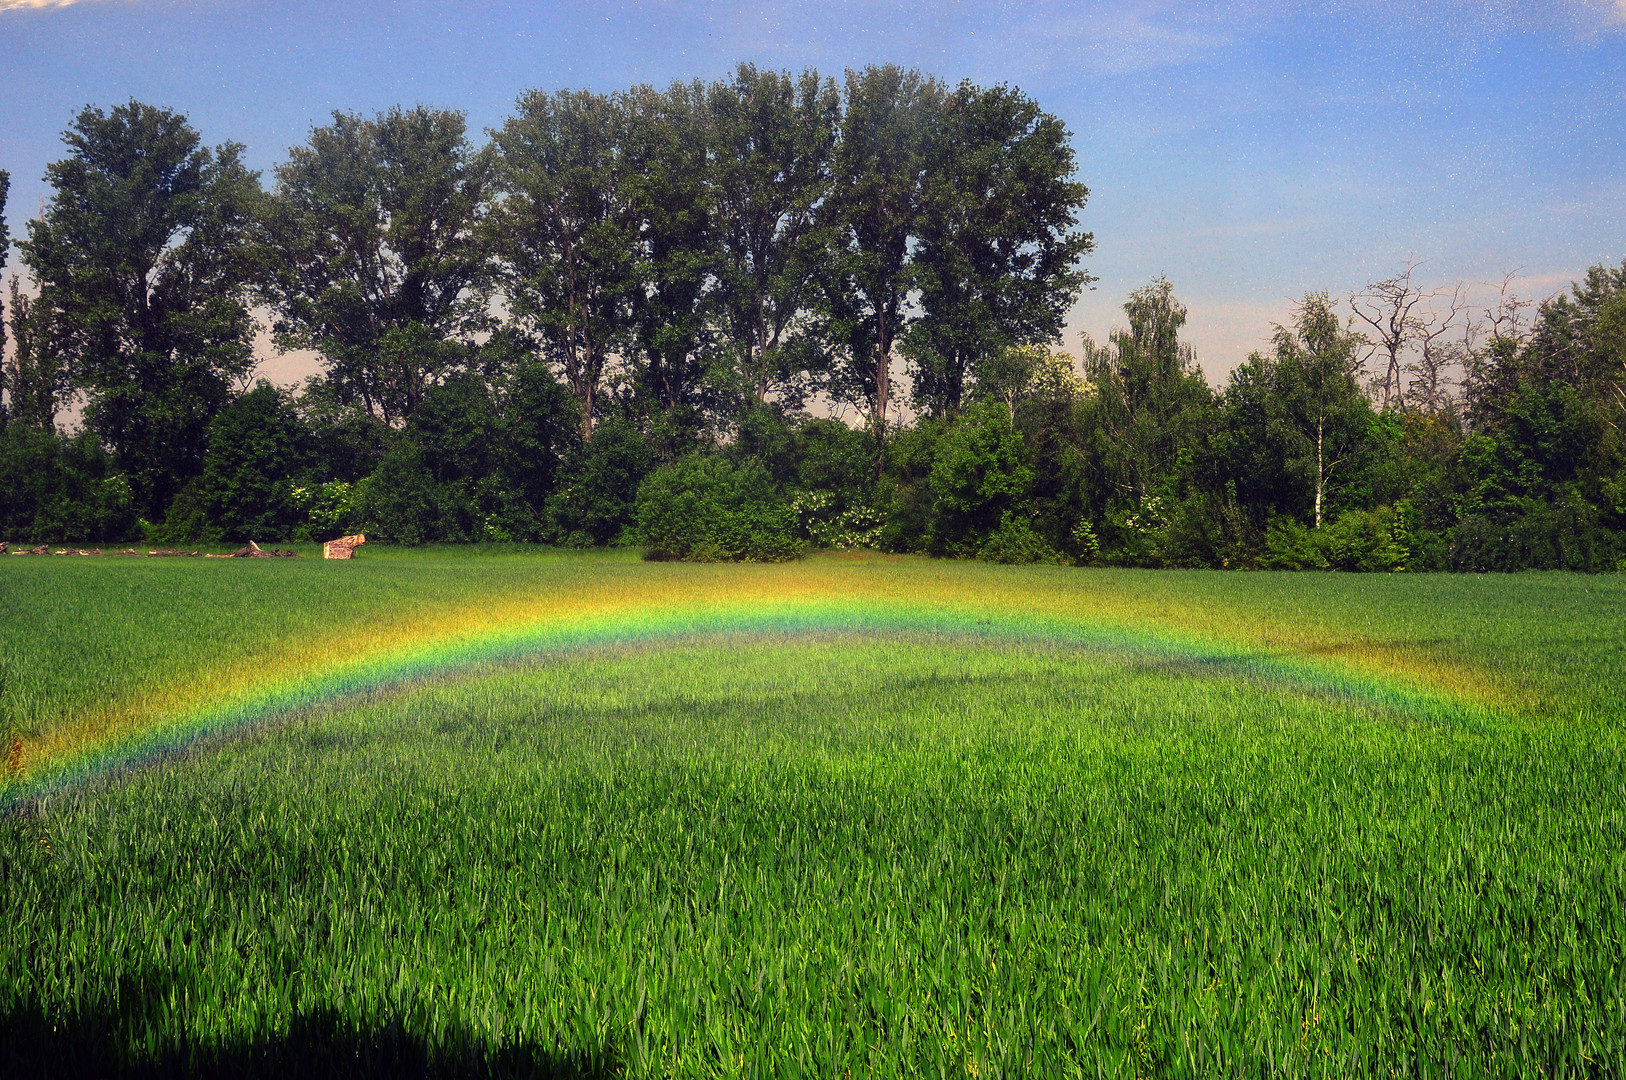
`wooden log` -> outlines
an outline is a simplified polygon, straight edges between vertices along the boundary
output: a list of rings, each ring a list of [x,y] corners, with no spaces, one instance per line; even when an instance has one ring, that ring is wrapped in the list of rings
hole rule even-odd
[[[324,543],[323,548],[323,559],[337,559],[348,560],[353,558],[355,548],[365,543],[366,539],[363,533],[338,538]]]

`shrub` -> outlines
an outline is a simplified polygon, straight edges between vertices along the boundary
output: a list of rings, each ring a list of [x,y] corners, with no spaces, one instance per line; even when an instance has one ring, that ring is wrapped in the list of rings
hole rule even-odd
[[[323,483],[314,483],[292,487],[290,494],[295,506],[305,521],[294,531],[293,539],[300,542],[319,542],[358,531],[358,526],[355,486],[342,480],[333,480]]]
[[[660,560],[777,562],[795,558],[803,553],[795,512],[777,496],[765,468],[751,461],[737,468],[718,455],[692,454],[653,471],[639,488],[636,505],[636,532],[647,558]]]
[[[262,379],[252,390],[233,401],[211,422],[202,474],[191,499],[177,498],[165,525],[172,531],[187,531],[182,521],[191,517],[190,502],[195,500],[207,523],[202,529],[192,528],[199,537],[244,542],[250,540],[282,541],[291,538],[300,524],[300,514],[292,495],[295,479],[306,472],[313,456],[313,442],[290,396]]]
[[[928,483],[934,497],[930,548],[938,554],[965,555],[974,553],[985,539],[1012,515],[1024,511],[1033,475],[1027,463],[1021,434],[1012,426],[1009,410],[1001,402],[989,400],[974,405],[952,426],[940,441]]]
[[[564,482],[547,504],[555,538],[565,546],[588,547],[618,543],[634,521],[639,490],[652,462],[647,440],[635,426],[623,420],[609,420],[597,427],[590,442],[577,447],[563,466]]]
[[[112,468],[112,462],[93,434],[83,433],[72,437],[14,422],[0,430],[0,539],[18,542],[119,541],[135,533],[137,525],[134,497],[125,476]]]
[[[1265,552],[1259,561],[1262,568],[1297,570],[1325,569],[1366,572],[1394,572],[1408,569],[1413,562],[1410,507],[1404,503],[1371,511],[1347,510],[1334,522],[1319,529],[1310,529],[1293,518],[1279,517],[1272,522],[1265,536]]]
[[[403,438],[387,453],[377,470],[354,486],[353,499],[358,523],[363,530],[383,541],[412,545],[436,542],[463,542],[474,538],[479,514],[459,485],[438,482],[424,461],[420,446],[414,440]]]
[[[1035,532],[1028,520],[1007,514],[997,529],[985,539],[978,549],[977,557],[985,561],[1006,564],[1025,564],[1038,563],[1059,564],[1065,560],[1045,539]]]
[[[820,548],[839,550],[877,549],[883,545],[883,530],[887,520],[883,513],[866,505],[856,504],[840,510],[838,496],[827,490],[811,490],[796,496],[789,507],[798,521],[802,536]]]

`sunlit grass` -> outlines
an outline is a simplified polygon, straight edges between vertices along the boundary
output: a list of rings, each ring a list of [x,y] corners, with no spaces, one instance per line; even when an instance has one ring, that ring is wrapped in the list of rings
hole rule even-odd
[[[84,636],[77,663],[31,670],[17,725],[36,748],[98,707],[136,727],[218,694],[245,693],[302,669],[489,631],[492,623],[628,625],[629,613],[902,606],[955,613],[948,629],[879,625],[711,628],[673,616],[662,635],[597,639],[493,665],[475,662],[265,724],[191,755],[80,784],[1,824],[0,1000],[10,1045],[74,1069],[128,1062],[282,1074],[339,1056],[363,1072],[679,1075],[1060,1075],[1610,1071],[1626,1056],[1626,796],[1620,582],[1545,575],[1498,579],[1103,573],[890,560],[822,560],[799,567],[669,567],[607,557],[437,554],[332,564],[229,565],[212,576],[144,565],[3,571],[8,663],[39,663],[65,629]],[[1354,694],[1278,671],[1345,673],[1395,694]]]

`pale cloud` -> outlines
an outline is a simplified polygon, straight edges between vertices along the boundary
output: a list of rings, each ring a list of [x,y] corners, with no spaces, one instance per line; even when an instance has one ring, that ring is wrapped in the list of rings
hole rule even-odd
[[[1483,34],[1556,33],[1578,39],[1626,30],[1626,0],[1417,0],[1399,5],[1389,0],[1354,0],[1350,7],[1365,10],[1393,21],[1396,25],[1409,24],[1416,29],[1433,28],[1436,32]]]
[[[1246,31],[1284,5],[1267,3],[1217,4],[1172,3],[1167,0],[1130,0],[1094,5],[1049,2],[1023,6],[1028,28],[1010,35],[1007,61],[1035,60],[1040,68],[1072,68],[1088,74],[1119,75],[1195,62],[1234,45]]]
[[[13,11],[39,11],[59,9],[74,6],[79,6],[84,0],[0,0],[0,12]],[[123,3],[130,3],[134,0],[122,0]],[[113,0],[105,0],[104,6]]]
[[[1626,31],[1626,0],[1343,0],[1330,4],[1301,0],[1116,0],[1083,4],[1070,0],[1039,0],[1015,5],[1025,29],[992,46],[1004,70],[1073,68],[1083,73],[1113,76],[1184,65],[1210,59],[1262,30],[1306,16],[1349,20],[1352,28],[1377,25],[1397,37],[1470,43],[1523,33],[1554,34],[1576,43]]]

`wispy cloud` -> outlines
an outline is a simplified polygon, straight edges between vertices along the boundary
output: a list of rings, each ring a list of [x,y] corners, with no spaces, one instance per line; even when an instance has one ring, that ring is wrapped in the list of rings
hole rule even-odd
[[[1074,67],[1082,74],[1119,75],[1195,62],[1234,45],[1249,28],[1282,4],[1252,3],[1219,5],[1174,3],[1167,0],[1121,0],[1109,3],[1083,6],[1067,3],[1040,3],[1025,7],[1027,29],[1012,35],[1013,52],[1025,52],[1043,67]]]
[[[0,11],[11,10],[57,8],[69,6],[79,1],[77,0],[0,0]]]
[[[1352,6],[1381,16],[1398,26],[1408,24],[1418,28],[1431,26],[1438,31],[1490,35],[1532,33],[1555,33],[1584,39],[1598,34],[1626,31],[1626,0],[1416,0],[1403,8],[1387,0],[1357,0]]]

